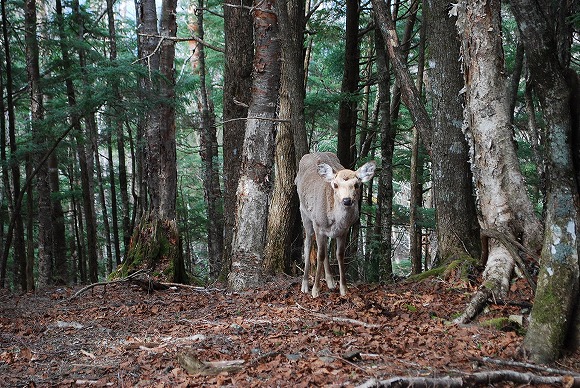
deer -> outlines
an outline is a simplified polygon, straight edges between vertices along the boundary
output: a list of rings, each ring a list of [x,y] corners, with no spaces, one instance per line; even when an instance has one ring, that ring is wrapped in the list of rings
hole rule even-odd
[[[312,297],[317,298],[320,292],[319,284],[323,267],[325,274],[326,282],[329,289],[336,289],[336,284],[331,273],[328,258],[328,245],[329,239],[336,238],[336,254],[339,270],[339,287],[341,296],[346,296],[347,290],[344,260],[347,237],[350,228],[359,218],[359,201],[362,183],[368,182],[374,175],[376,165],[374,161],[367,162],[356,171],[344,168],[335,154],[328,152],[320,152],[303,155],[299,163],[299,167],[295,182],[298,192],[302,222],[305,231],[303,257],[305,263],[301,289],[302,293],[309,293],[310,253],[313,237],[316,237],[317,255],[315,277],[312,289]]]

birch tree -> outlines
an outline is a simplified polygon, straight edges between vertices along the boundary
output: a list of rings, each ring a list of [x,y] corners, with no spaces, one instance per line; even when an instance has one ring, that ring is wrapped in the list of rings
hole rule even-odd
[[[538,249],[541,245],[542,226],[534,213],[532,204],[528,196],[514,146],[509,99],[507,91],[508,86],[503,56],[501,36],[501,2],[497,0],[463,0],[454,7],[457,14],[457,26],[461,39],[466,102],[464,116],[464,128],[470,149],[470,158],[481,216],[480,225],[483,230],[491,230],[495,236],[499,234],[511,236],[533,250]],[[484,283],[469,303],[465,311],[456,321],[465,322],[473,318],[491,296],[501,300],[507,293],[515,261],[510,252],[510,246],[496,238],[489,238],[489,251],[483,276]]]

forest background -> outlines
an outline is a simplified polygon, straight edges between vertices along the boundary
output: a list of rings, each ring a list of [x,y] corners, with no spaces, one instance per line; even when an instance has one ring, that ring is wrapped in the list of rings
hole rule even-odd
[[[373,158],[380,163],[378,175],[364,190],[361,222],[352,229],[347,261],[350,281],[388,282],[398,275],[418,274],[434,267],[439,275],[453,269],[468,277],[484,270],[484,283],[458,321],[469,321],[489,298],[506,295],[515,264],[538,292],[526,346],[542,361],[558,357],[566,339],[579,333],[577,220],[578,216],[578,32],[580,17],[575,2],[492,1],[395,1],[303,3],[299,1],[217,2],[136,1],[2,2],[3,45],[1,142],[2,181],[0,285],[21,290],[100,281],[145,266],[160,278],[204,284],[226,277],[233,290],[264,282],[267,273],[299,273],[301,232],[293,181],[298,158],[308,151],[334,151],[349,169]],[[395,230],[409,243],[407,268],[394,272]]]

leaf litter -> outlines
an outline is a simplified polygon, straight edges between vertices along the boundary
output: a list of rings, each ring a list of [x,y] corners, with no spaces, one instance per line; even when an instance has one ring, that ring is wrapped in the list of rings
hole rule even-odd
[[[505,369],[501,364],[519,360],[523,333],[510,326],[499,328],[481,323],[492,318],[518,316],[526,324],[532,295],[524,280],[515,281],[509,300],[491,305],[471,325],[455,325],[450,323],[466,304],[472,290],[438,279],[382,285],[351,285],[347,297],[341,297],[337,291],[325,289],[317,300],[300,292],[300,279],[280,277],[258,289],[241,293],[231,293],[224,289],[193,290],[179,287],[148,293],[137,287],[121,283],[92,289],[71,300],[76,289],[62,288],[34,294],[15,295],[3,290],[0,294],[0,387],[57,387],[80,386],[103,387],[191,387],[202,386],[267,387],[358,386],[372,379],[382,380],[397,376],[438,378]],[[562,358],[557,367],[573,371],[580,369],[580,354],[574,353]],[[509,366],[512,370],[529,371],[523,366]]]

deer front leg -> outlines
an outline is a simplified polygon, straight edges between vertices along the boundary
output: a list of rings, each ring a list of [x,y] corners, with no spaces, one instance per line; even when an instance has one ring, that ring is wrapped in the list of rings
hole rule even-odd
[[[330,269],[329,260],[328,255],[325,255],[324,264],[325,277],[327,285],[329,289],[333,289],[336,288],[336,282],[335,282]]]
[[[312,296],[315,298],[319,296],[319,284],[325,262],[325,260],[328,260],[327,255],[327,244],[328,240],[326,236],[319,236],[319,234],[316,234],[317,248],[317,264],[315,277],[314,282],[312,289]]]
[[[347,286],[346,284],[344,259],[346,243],[346,235],[337,237],[336,242],[336,254],[339,268],[340,280],[339,279],[340,285],[340,295],[345,296],[347,292]]]

